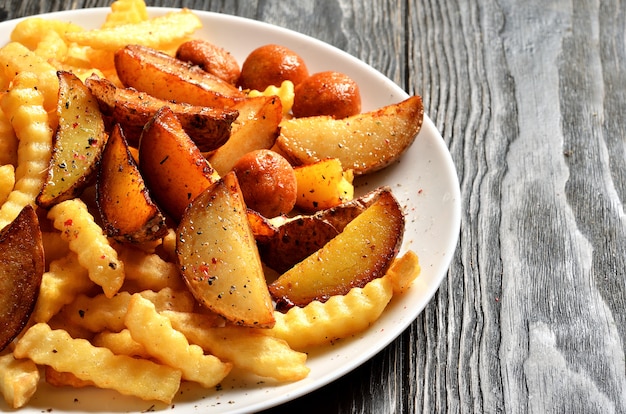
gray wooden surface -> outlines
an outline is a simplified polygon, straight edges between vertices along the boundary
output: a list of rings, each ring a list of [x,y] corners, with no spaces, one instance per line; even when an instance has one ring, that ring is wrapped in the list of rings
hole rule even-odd
[[[333,412],[342,413],[478,412],[537,413],[626,413],[625,339],[626,335],[626,217],[623,203],[626,198],[626,1],[510,0],[447,1],[443,0],[312,1],[292,0],[222,1],[148,1],[149,5],[183,6],[249,17],[293,29],[339,47],[377,68],[406,90],[423,96],[426,111],[440,129],[457,165],[463,199],[463,219],[459,245],[447,277],[430,304],[405,333],[373,359],[345,377],[305,397],[272,410],[277,413]],[[0,6],[0,20],[57,10],[108,5],[110,1],[92,0],[4,0]]]

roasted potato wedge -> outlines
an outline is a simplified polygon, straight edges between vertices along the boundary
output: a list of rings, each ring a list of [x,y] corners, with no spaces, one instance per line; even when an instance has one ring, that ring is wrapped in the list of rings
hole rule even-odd
[[[421,128],[424,112],[421,97],[413,96],[401,102],[384,107],[377,110],[356,115],[341,119],[334,119],[329,116],[316,116],[290,119],[282,121],[280,127],[280,135],[275,141],[280,153],[287,156],[295,165],[311,164],[327,158],[339,158],[344,169],[353,171],[355,175],[361,175],[381,169],[398,159],[413,142]]]
[[[42,237],[37,216],[33,207],[27,204],[10,224],[0,230],[0,327],[0,352],[14,339],[18,336],[27,323],[34,308],[38,295],[44,270],[44,255]]]
[[[165,218],[158,207],[152,200],[136,163],[129,149],[120,125],[116,124],[105,147],[96,185],[96,201],[103,222],[103,226],[108,236],[119,241],[144,242],[155,240],[164,236],[168,230],[165,222]]]
[[[231,171],[236,162],[244,155],[249,152],[260,149],[270,149],[274,144],[279,130],[278,126],[282,118],[282,102],[277,96],[259,96],[251,97],[239,102],[231,107],[239,112],[239,116],[232,124],[231,136],[225,144],[207,156],[210,163],[222,176]]]
[[[247,216],[247,210],[235,174],[230,172],[194,199],[184,214],[177,229],[176,253],[182,274],[192,293],[201,304],[235,324],[252,327],[270,327],[274,325],[273,307],[255,240]]]
[[[269,289],[280,311],[296,305],[302,307],[315,300],[322,302],[335,295],[345,295],[352,287],[362,287],[373,279],[383,276],[398,253],[402,241],[405,222],[402,209],[391,192],[382,192],[376,201],[347,225],[341,232],[320,249],[294,266],[269,285]]]
[[[352,199],[354,195],[353,175],[351,170],[344,171],[340,160],[336,158],[330,158],[294,168],[297,184],[297,192],[296,207],[306,212],[313,212],[330,208],[341,204]]]
[[[257,241],[262,261],[270,268],[282,274],[301,261],[318,250],[342,231],[346,225],[359,215],[369,206],[384,192],[390,192],[389,187],[381,187],[354,199],[334,207],[319,211],[312,215],[299,215],[292,217],[281,217],[273,219],[267,219],[250,211],[248,217]],[[303,240],[303,234],[308,236]]]
[[[157,50],[147,47],[136,45],[130,45],[118,50],[115,54],[115,65],[117,74],[120,80],[125,86],[134,88],[161,99],[170,100],[203,106],[222,107],[231,106],[244,96],[243,92],[229,83],[195,66],[189,64]]]
[[[156,98],[144,92],[140,92],[132,88],[118,88],[109,80],[95,76],[87,78],[85,84],[98,100],[102,113],[114,122],[121,124],[129,143],[137,146],[138,139],[145,125],[161,107],[168,106],[176,114],[183,128],[196,144],[201,151],[210,151],[216,149],[227,141],[231,132],[231,125],[238,115],[238,111],[233,109],[221,109],[174,102]]]
[[[52,155],[48,169],[47,177],[37,198],[37,203],[44,208],[48,208],[55,204],[79,195],[90,182],[97,171],[98,165],[107,137],[103,118],[97,101],[80,79],[70,72],[61,71],[57,72],[59,82],[59,97],[57,106],[58,124],[54,137],[54,143]]]
[[[145,127],[140,139],[138,155],[139,159],[139,167],[145,182],[157,204],[176,221],[180,220],[185,209],[194,198],[212,184],[218,180],[219,176],[207,161],[192,140],[185,132],[176,116],[169,107],[162,107]]]
[[[260,254],[262,260],[266,265],[280,274],[284,273],[296,264],[324,246],[329,241],[339,234],[336,228],[326,221],[313,216],[300,216],[286,222],[276,228],[276,232],[266,242],[258,244]]]

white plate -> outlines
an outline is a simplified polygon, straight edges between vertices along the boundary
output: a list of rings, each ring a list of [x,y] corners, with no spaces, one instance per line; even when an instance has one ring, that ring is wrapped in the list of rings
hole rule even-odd
[[[359,191],[385,184],[390,185],[397,198],[406,209],[407,216],[403,250],[412,249],[419,255],[422,272],[408,293],[394,299],[377,323],[361,334],[310,354],[308,365],[311,369],[310,375],[302,381],[286,384],[277,384],[257,379],[227,378],[218,390],[205,390],[184,384],[174,403],[174,411],[184,413],[196,412],[229,413],[257,411],[275,406],[311,392],[348,373],[375,355],[402,333],[421,312],[438,288],[447,271],[458,240],[460,225],[460,190],[455,168],[445,143],[429,118],[425,116],[424,124],[414,144],[398,163],[365,180]],[[408,95],[386,77],[361,61],[332,46],[298,33],[264,23],[232,16],[197,11],[204,27],[196,34],[229,50],[241,63],[247,54],[256,47],[268,43],[282,44],[296,51],[304,58],[311,73],[330,69],[347,73],[359,83],[363,101],[363,111],[403,100]],[[149,410],[154,404],[119,395],[115,392],[91,389],[52,388],[44,384],[21,413],[40,413],[50,408],[56,413],[75,411],[120,412]],[[95,8],[49,14],[44,17],[71,21],[87,28],[99,27],[110,8]],[[0,44],[8,43],[10,33],[17,20],[0,23]],[[161,14],[172,9],[150,8],[151,15]],[[155,403],[154,409],[172,409]],[[6,411],[6,405],[2,402],[0,408]]]

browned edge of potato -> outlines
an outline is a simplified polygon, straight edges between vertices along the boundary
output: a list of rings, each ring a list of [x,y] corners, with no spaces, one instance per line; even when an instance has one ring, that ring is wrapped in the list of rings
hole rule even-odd
[[[194,297],[210,310],[219,314],[234,324],[251,327],[272,327],[275,322],[273,314],[274,310],[254,236],[248,221],[247,210],[235,174],[230,172],[195,198],[183,215],[177,229],[176,252],[182,274]]]
[[[315,116],[289,119],[281,122],[280,134],[276,141],[279,152],[287,157],[295,165],[315,163],[326,158],[339,158],[344,169],[353,171],[355,176],[370,173],[381,169],[398,160],[414,141],[422,126],[424,113],[421,97],[412,96],[403,101],[368,112],[341,119],[335,119],[330,116]]]
[[[45,265],[42,236],[37,215],[34,209],[30,204],[23,208],[15,219],[0,231],[0,293],[0,324],[3,328],[0,332],[0,351],[7,347],[9,343],[18,336],[26,325],[34,308],[38,296]]]

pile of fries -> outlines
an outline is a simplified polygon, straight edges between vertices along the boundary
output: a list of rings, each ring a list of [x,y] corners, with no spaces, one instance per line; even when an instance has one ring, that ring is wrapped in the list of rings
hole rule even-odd
[[[172,404],[182,381],[195,382],[206,388],[215,387],[226,378],[234,367],[277,382],[298,381],[309,375],[306,350],[363,331],[378,318],[394,294],[402,294],[420,272],[416,255],[410,252],[396,259],[385,275],[345,294],[334,296],[324,303],[316,301],[283,313],[275,311],[275,325],[270,328],[252,328],[232,324],[201,306],[191,293],[181,276],[175,253],[176,233],[172,227],[159,240],[142,243],[124,243],[107,236],[94,204],[93,185],[74,198],[37,211],[45,255],[45,267],[36,304],[26,328],[0,354],[0,390],[10,408],[25,406],[43,380],[53,385],[78,387],[91,386],[110,389],[145,400]],[[0,203],[0,229],[9,226],[26,206],[37,207],[36,199],[42,187],[52,153],[59,89],[58,71],[70,71],[83,81],[94,74],[121,87],[114,64],[114,51],[130,44],[145,45],[173,55],[180,44],[191,38],[202,23],[192,11],[184,9],[150,19],[143,0],[120,0],[114,2],[101,28],[88,30],[74,23],[31,17],[19,23],[12,33],[10,43],[0,48]],[[292,99],[287,92],[275,89],[267,93],[281,94],[284,101]]]

